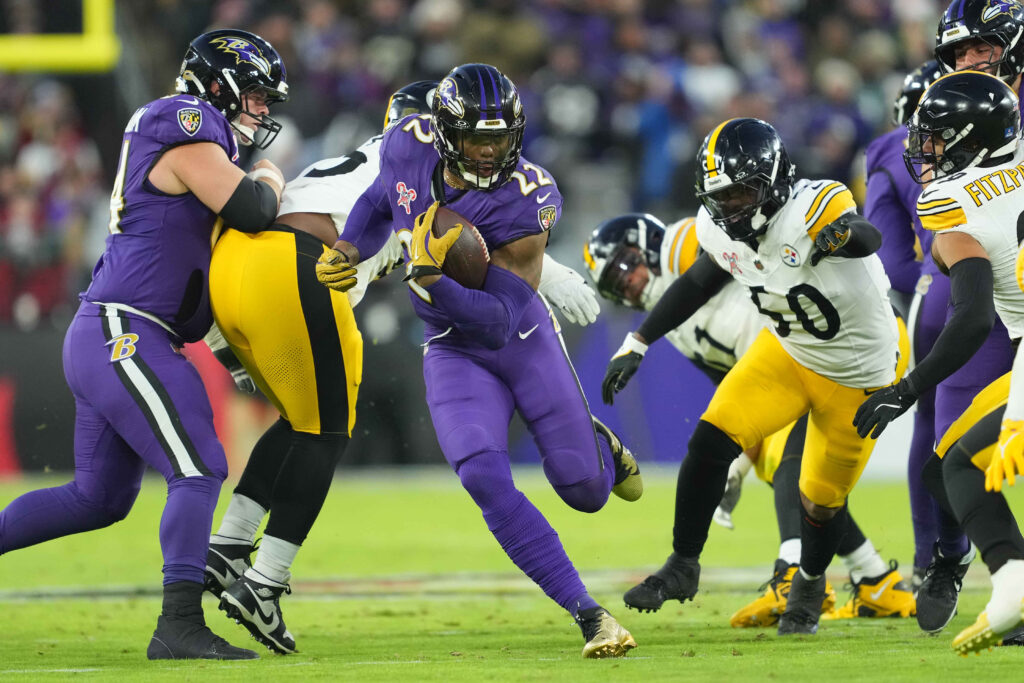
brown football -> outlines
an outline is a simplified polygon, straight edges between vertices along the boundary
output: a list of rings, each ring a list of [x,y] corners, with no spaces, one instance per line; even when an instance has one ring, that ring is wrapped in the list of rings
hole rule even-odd
[[[475,289],[481,289],[486,277],[488,264],[490,260],[489,254],[485,241],[476,228],[462,216],[447,207],[442,206],[437,210],[431,232],[438,237],[443,235],[458,224],[462,225],[463,229],[459,237],[447,252],[442,267],[443,273],[465,287]]]

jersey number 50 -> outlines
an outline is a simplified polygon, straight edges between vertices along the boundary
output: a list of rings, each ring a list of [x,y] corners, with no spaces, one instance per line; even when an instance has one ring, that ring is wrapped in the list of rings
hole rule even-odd
[[[786,295],[787,304],[805,331],[820,340],[829,340],[836,336],[841,324],[839,313],[822,293],[809,284],[803,283],[791,288]],[[763,286],[754,286],[750,288],[752,301],[760,312],[776,322],[776,330],[780,337],[787,337],[791,331],[790,323],[777,311],[765,309],[761,303],[759,295],[767,293]],[[825,330],[817,328],[804,307],[802,298],[817,307],[826,324]]]

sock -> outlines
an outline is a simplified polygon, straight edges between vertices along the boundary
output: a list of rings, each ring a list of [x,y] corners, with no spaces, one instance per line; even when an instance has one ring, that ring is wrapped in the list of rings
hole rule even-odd
[[[201,586],[203,582],[213,516],[223,479],[219,476],[193,476],[168,480],[167,499],[161,519],[159,536],[164,562],[163,568],[164,584],[179,582],[195,582]]]
[[[574,619],[584,610],[600,607],[600,606],[588,593],[584,592],[584,593],[571,601],[570,606],[568,610]]]
[[[799,539],[801,532],[801,519],[803,515],[803,507],[800,499],[799,484],[801,456],[784,455],[777,467],[772,479],[775,513],[780,536],[783,541],[787,539]]]
[[[348,437],[342,434],[313,434],[293,432],[290,441],[291,445],[274,483],[269,517],[265,533],[299,546],[304,542],[320,511],[330,488],[336,466],[348,442]]]
[[[201,624],[205,624],[201,601],[203,585],[189,581],[179,581],[163,585],[163,597],[162,614],[166,617],[184,619]]]
[[[846,567],[853,582],[857,583],[866,578],[876,578],[888,573],[889,567],[881,557],[874,547],[871,541],[866,539],[859,547],[852,552],[845,555],[840,555],[840,558]]]
[[[699,557],[705,544],[712,519],[724,491],[730,465],[741,451],[741,447],[717,427],[700,419],[688,444],[688,452],[681,465],[677,481],[673,535],[673,550],[682,557]]]
[[[853,517],[849,507],[849,502],[848,500],[846,513],[847,519],[847,531],[843,536],[837,549],[836,554],[840,556],[847,555],[858,549],[867,539]]]
[[[753,465],[753,462],[746,452],[741,452],[740,454],[733,462],[730,466],[730,476],[734,474],[738,475],[741,480],[746,477]]]
[[[848,519],[846,515],[846,509],[845,505],[829,520],[825,521],[813,519],[805,512],[802,519],[801,530],[801,537],[802,543],[800,567],[806,579],[814,579],[823,575],[831,561],[847,529]]]
[[[256,555],[252,568],[261,575],[278,583],[285,584],[290,577],[290,568],[295,558],[300,546],[270,535],[265,534]]]
[[[924,468],[933,456],[933,449],[936,441],[935,428],[935,389],[923,393],[917,403],[917,409],[914,415],[913,433],[908,456],[907,469],[911,515],[915,547],[913,563],[915,567],[927,567],[931,562],[933,545],[939,534],[939,506],[929,490],[924,478]]]
[[[799,564],[801,553],[801,539],[798,537],[785,540],[780,544],[778,557],[789,565],[795,564]]]
[[[224,543],[236,543],[240,541],[247,542],[250,546],[254,541],[258,527],[267,512],[265,508],[246,496],[235,492],[231,498],[229,504],[217,533],[211,537],[211,542]]]
[[[993,589],[991,598],[986,607],[989,623],[993,631],[997,633],[1002,633],[1015,627],[1021,621],[1021,605],[1024,598],[1024,560],[1013,559],[1005,562],[1002,567],[991,575]]]

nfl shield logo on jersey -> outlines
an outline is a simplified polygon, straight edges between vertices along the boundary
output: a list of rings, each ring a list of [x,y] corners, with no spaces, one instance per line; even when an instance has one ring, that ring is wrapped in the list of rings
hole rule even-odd
[[[782,261],[788,266],[793,267],[798,267],[801,261],[800,256],[796,249],[788,244],[784,244],[781,250]]]
[[[538,209],[538,221],[543,230],[548,230],[553,226],[557,218],[557,211],[555,205],[548,205]]]
[[[180,109],[177,113],[178,122],[183,131],[190,136],[194,136],[201,126],[202,114],[200,110],[196,108],[189,107]]]

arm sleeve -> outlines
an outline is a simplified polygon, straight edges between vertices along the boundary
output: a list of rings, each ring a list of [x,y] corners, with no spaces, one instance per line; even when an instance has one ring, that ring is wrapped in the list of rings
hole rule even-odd
[[[379,175],[353,205],[339,239],[348,242],[358,249],[361,260],[379,252],[391,235],[393,226],[391,206]]]
[[[847,213],[839,218],[850,231],[850,236],[845,245],[834,252],[832,256],[847,258],[863,258],[876,252],[882,244],[882,236],[879,230],[870,222],[863,217],[855,213]]]
[[[684,322],[722,288],[728,281],[731,276],[715,264],[708,254],[704,253],[677,279],[668,288],[636,332],[649,345]]]
[[[920,393],[934,387],[964,365],[983,344],[994,324],[995,316],[991,262],[987,259],[975,257],[962,260],[952,266],[950,273],[952,315],[936,340],[930,352],[917,365],[909,377],[915,389]]]
[[[258,232],[270,226],[276,217],[278,208],[278,200],[274,191],[267,183],[255,181],[247,176],[241,179],[235,190],[219,213],[226,225],[243,232]]]
[[[921,269],[915,251],[916,236],[913,229],[914,219],[899,198],[893,181],[887,169],[881,169],[872,173],[868,178],[865,203],[865,218],[880,229],[883,237],[878,253],[893,288],[901,292],[909,293],[914,290]]]
[[[516,330],[526,308],[536,294],[532,287],[524,280],[513,273],[492,264],[488,269],[487,277],[482,290],[464,288],[449,277],[442,277],[435,283],[425,288],[431,295],[434,305],[445,313],[456,328],[490,349],[504,348]]]

